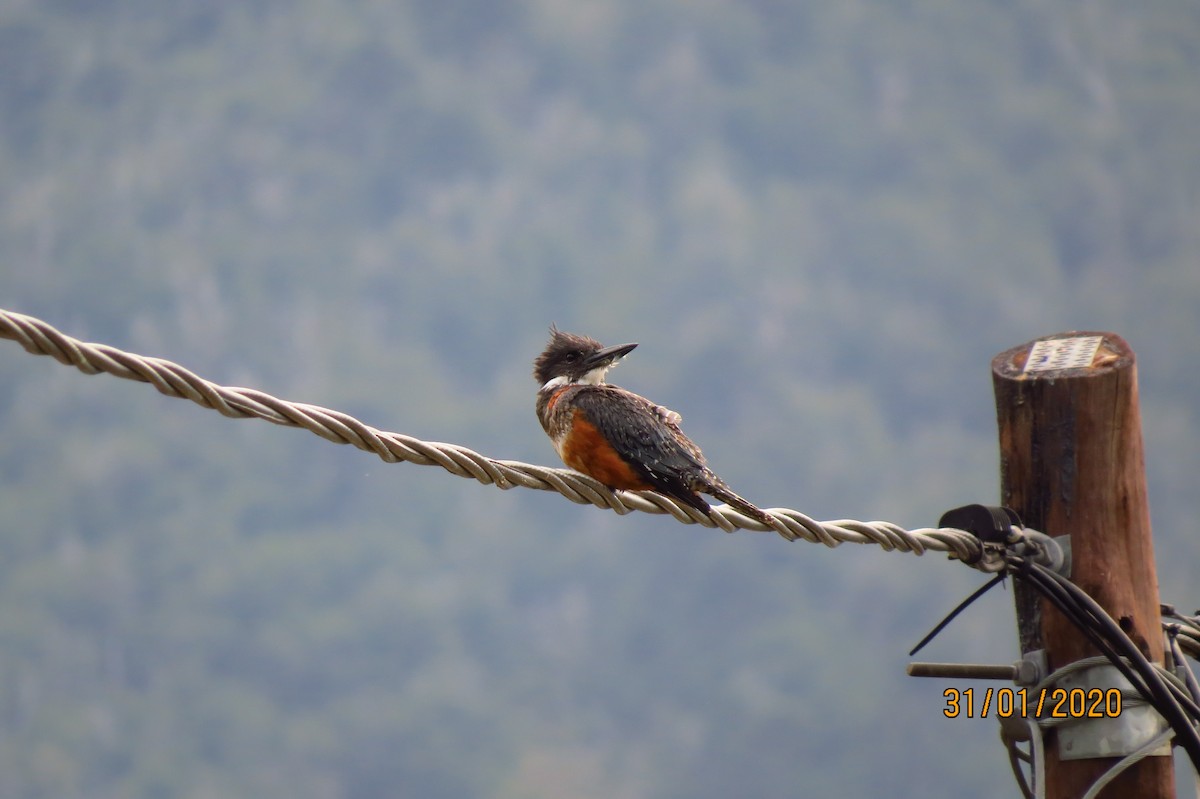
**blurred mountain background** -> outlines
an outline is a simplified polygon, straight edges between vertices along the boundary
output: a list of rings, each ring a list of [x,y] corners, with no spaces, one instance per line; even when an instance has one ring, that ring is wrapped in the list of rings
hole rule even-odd
[[[1200,6],[1194,2],[863,0],[821,4],[760,0],[299,0],[0,0],[0,307],[41,317],[73,336],[176,361],[209,379],[343,410],[381,428],[464,445],[495,457],[558,465],[534,415],[530,364],[550,325],[641,346],[610,378],[679,411],[719,474],[758,505],[794,507],[820,519],[884,519],[909,527],[932,526],[944,509],[999,496],[990,357],[1036,336],[1072,329],[1117,331],[1137,351],[1162,599],[1196,608],[1200,490]],[[0,345],[0,796],[13,797],[538,799],[1016,795],[994,719],[944,719],[941,683],[905,677],[906,650],[983,577],[944,559],[712,531],[642,514],[621,517],[536,491],[500,491],[258,422],[232,421],[126,381],[84,374]],[[1009,663],[1018,656],[1010,593],[995,590],[921,654],[932,659]]]

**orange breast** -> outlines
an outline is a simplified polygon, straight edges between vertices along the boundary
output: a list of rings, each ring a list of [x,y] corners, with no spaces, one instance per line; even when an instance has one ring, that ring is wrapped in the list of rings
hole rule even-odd
[[[645,490],[653,487],[640,477],[617,453],[608,443],[593,424],[576,410],[569,434],[562,443],[560,450],[561,457],[567,465],[598,480],[611,488],[627,490]]]

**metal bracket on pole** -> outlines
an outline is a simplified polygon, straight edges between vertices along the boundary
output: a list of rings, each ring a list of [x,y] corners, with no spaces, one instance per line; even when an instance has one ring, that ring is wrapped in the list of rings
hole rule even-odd
[[[939,526],[964,530],[973,534],[986,544],[1002,545],[1014,554],[1033,560],[1061,575],[1070,577],[1069,536],[1053,537],[1024,526],[1018,514],[1009,507],[972,504],[946,511],[939,520]]]
[[[1043,718],[1066,717],[1057,730],[1058,752],[1061,760],[1076,760],[1107,757],[1122,757],[1136,752],[1147,745],[1167,729],[1167,722],[1152,706],[1141,701],[1130,682],[1112,664],[1097,664],[1066,674],[1058,680],[1056,688],[1048,689],[1047,700],[1048,710],[1043,712]],[[1171,756],[1171,746],[1168,741],[1149,753],[1153,756]]]

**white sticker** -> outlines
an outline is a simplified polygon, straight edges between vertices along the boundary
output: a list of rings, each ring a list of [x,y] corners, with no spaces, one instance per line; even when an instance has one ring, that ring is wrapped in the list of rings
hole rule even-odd
[[[1090,367],[1104,336],[1087,336],[1087,337],[1041,340],[1034,344],[1027,358],[1023,373]]]

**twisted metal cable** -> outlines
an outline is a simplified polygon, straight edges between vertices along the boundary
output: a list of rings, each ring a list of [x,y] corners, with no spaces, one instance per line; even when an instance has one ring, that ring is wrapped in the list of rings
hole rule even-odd
[[[259,418],[278,425],[305,429],[333,443],[347,444],[374,454],[387,463],[407,462],[419,465],[439,466],[452,474],[506,489],[516,486],[557,492],[573,502],[610,509],[622,515],[634,510],[654,514],[668,513],[680,522],[724,530],[773,531],[789,541],[800,539],[833,547],[843,543],[876,544],[883,548],[920,555],[928,551],[943,551],[972,565],[989,556],[972,534],[952,528],[907,530],[890,522],[843,520],[819,522],[798,511],[785,508],[764,509],[774,522],[769,526],[726,506],[717,506],[708,515],[653,491],[612,491],[595,479],[574,471],[489,458],[459,445],[419,440],[402,434],[378,430],[342,412],[313,405],[286,401],[254,389],[217,385],[170,361],[133,354],[103,344],[85,343],[64,334],[37,318],[0,309],[0,337],[18,342],[31,354],[48,356],[90,375],[102,373],[150,384],[164,395],[188,400],[230,418]]]

